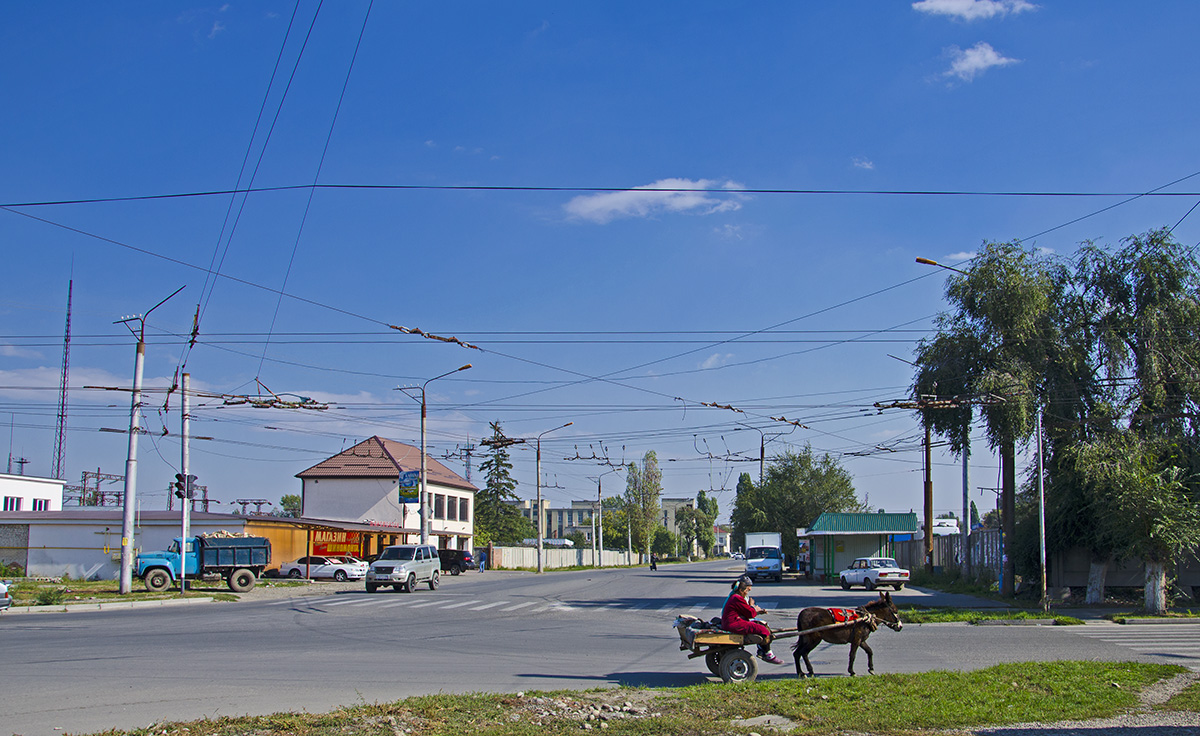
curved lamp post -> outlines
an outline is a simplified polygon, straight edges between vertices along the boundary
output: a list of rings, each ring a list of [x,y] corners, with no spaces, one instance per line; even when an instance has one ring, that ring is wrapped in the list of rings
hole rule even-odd
[[[432,382],[441,378],[472,368],[472,364],[466,364],[460,367],[424,381],[420,387],[421,397],[420,446],[420,485],[419,506],[420,540],[421,544],[428,544],[429,538],[429,520],[427,482],[426,435],[427,417],[426,387]],[[400,388],[401,392],[408,389]]]
[[[540,464],[541,460],[540,441],[544,435],[572,425],[573,421],[560,426],[543,432],[536,437],[536,482],[537,544],[537,573],[543,573],[543,533],[544,520],[542,510],[542,501],[540,479]]]

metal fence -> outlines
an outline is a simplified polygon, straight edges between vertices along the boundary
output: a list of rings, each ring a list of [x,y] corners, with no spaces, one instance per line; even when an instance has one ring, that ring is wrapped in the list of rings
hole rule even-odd
[[[999,579],[1002,557],[1001,533],[999,529],[979,529],[970,533],[968,541],[970,548],[970,570],[964,569],[964,560],[960,535],[934,536],[933,541],[933,563],[935,568],[945,572],[960,570],[967,576],[976,578],[990,576],[994,579]],[[912,570],[924,569],[924,539],[915,539],[895,542],[895,556],[900,566]]]

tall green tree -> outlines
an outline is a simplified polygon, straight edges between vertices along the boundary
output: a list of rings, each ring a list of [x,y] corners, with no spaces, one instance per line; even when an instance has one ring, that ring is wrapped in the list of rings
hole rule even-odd
[[[917,396],[961,396],[958,408],[922,410],[920,418],[923,424],[950,441],[952,452],[969,452],[967,441],[972,414],[969,400],[985,396],[1003,400],[981,406],[989,445],[1000,452],[1002,484],[1001,520],[1005,547],[1002,594],[1012,595],[1014,579],[1012,545],[1015,539],[1016,475],[1015,461],[1016,445],[1030,436],[1044,387],[1043,378],[1050,350],[1057,340],[1054,305],[1065,281],[1060,270],[1037,251],[1012,243],[986,243],[967,271],[948,280],[946,295],[954,310],[938,315],[936,336],[920,341],[916,353],[917,370],[912,389]]]
[[[628,548],[630,535],[628,510],[625,497],[605,497],[602,502],[603,512],[603,532],[601,536],[601,541],[604,549],[617,550],[624,550]]]
[[[719,504],[716,498],[708,495],[702,490],[697,493],[695,510],[696,516],[696,540],[705,557],[711,556],[712,550],[716,543],[716,535],[714,531],[714,526],[719,513]]]
[[[807,446],[797,452],[788,452],[772,461],[768,467],[762,485],[756,488],[747,474],[743,474],[745,485],[740,477],[735,508],[731,516],[740,546],[744,546],[746,532],[777,532],[781,534],[784,552],[793,555],[799,553],[796,529],[809,527],[822,512],[858,512],[864,508],[856,497],[851,476],[830,454],[817,455]]]
[[[499,422],[491,422],[492,435],[485,444],[488,448],[486,459],[480,464],[480,470],[485,479],[485,485],[475,494],[475,544],[479,546],[491,543],[508,546],[515,545],[535,534],[532,522],[524,516],[516,504],[520,501],[515,492],[518,483],[511,475],[512,466],[507,448],[512,444],[510,439],[505,435]]]
[[[644,556],[649,556],[655,528],[660,525],[662,478],[655,451],[651,450],[646,453],[640,466],[632,462],[628,466],[626,499],[631,516],[634,547]]]
[[[301,515],[302,500],[300,495],[296,494],[285,494],[280,498],[279,509],[273,514],[277,516],[297,518]]]

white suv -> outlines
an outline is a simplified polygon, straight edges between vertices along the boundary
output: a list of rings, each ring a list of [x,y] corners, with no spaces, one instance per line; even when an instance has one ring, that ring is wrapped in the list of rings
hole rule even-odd
[[[418,583],[426,582],[431,590],[436,590],[440,581],[440,559],[435,547],[428,545],[397,545],[386,547],[366,572],[365,585],[366,592],[373,593],[378,587],[390,585],[397,591],[412,592]]]

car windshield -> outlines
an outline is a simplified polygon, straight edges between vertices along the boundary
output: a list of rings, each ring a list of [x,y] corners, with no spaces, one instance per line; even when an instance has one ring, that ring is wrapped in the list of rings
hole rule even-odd
[[[383,550],[378,559],[383,560],[413,560],[415,548],[409,547],[391,547]]]
[[[897,567],[895,560],[890,558],[879,558],[871,561],[871,566],[876,568],[881,567]]]
[[[747,559],[781,558],[780,549],[771,547],[755,547],[747,550],[746,555]]]

